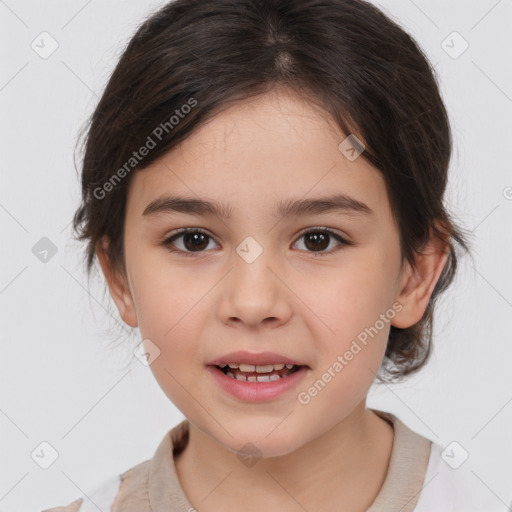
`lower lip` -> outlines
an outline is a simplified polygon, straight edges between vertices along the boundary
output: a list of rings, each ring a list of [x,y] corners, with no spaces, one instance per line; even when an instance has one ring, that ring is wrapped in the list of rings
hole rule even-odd
[[[215,380],[224,391],[240,400],[248,402],[262,402],[271,400],[283,394],[293,388],[299,383],[306,373],[308,368],[304,365],[298,370],[288,376],[275,381],[265,382],[250,382],[238,380],[227,376],[218,367],[209,365],[207,369],[213,376]]]

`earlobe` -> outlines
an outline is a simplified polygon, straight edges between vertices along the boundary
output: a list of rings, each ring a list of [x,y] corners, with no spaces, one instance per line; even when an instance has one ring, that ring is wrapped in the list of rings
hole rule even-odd
[[[391,325],[400,328],[407,328],[413,326],[421,320],[437,283],[447,262],[449,254],[448,249],[448,241],[442,242],[437,237],[432,237],[422,252],[416,256],[414,268],[408,261],[407,266],[400,284],[398,296],[395,298],[402,306],[401,311],[395,315]]]
[[[96,250],[96,254],[106,280],[111,295],[115,303],[120,315],[124,322],[133,327],[138,327],[138,322],[133,299],[125,276],[117,269],[113,267],[108,256],[108,244],[109,242],[107,238],[103,238],[97,245]]]

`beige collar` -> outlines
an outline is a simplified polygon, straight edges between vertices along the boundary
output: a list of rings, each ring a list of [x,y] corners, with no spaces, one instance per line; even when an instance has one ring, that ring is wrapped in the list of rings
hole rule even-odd
[[[184,420],[166,434],[157,449],[152,459],[139,464],[121,475],[122,484],[112,512],[190,512],[194,510],[184,493],[179,481],[174,462],[174,454],[182,450],[188,442],[189,424],[188,420]],[[390,423],[394,429],[394,439],[388,471],[382,488],[367,512],[412,512],[418,502],[430,455],[431,441],[411,430],[393,414],[372,409],[378,415]]]

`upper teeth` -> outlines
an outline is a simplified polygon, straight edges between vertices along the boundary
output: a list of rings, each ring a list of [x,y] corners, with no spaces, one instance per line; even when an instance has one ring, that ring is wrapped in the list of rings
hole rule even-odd
[[[238,369],[243,372],[248,372],[267,373],[271,372],[275,370],[282,370],[286,366],[287,369],[290,369],[295,365],[291,364],[276,364],[260,365],[256,365],[233,363],[227,364],[229,365],[223,364],[218,365],[222,368],[228,366],[233,369]]]

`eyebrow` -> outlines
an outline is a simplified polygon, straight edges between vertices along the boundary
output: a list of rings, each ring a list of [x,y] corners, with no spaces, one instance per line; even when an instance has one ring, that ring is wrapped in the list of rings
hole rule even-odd
[[[368,205],[345,194],[337,194],[332,196],[309,199],[298,199],[294,198],[279,202],[273,211],[273,217],[300,216],[334,212],[346,214],[360,214],[370,216],[376,214]],[[193,197],[165,196],[154,200],[147,205],[143,212],[142,217],[148,217],[165,213],[182,213],[199,216],[216,216],[221,218],[230,219],[233,213],[231,205],[211,200],[193,198]]]

